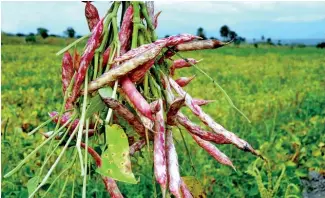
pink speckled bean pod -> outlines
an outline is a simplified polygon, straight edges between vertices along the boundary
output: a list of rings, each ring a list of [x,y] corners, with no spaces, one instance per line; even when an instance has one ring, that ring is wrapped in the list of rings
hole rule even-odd
[[[195,75],[194,75],[190,77],[181,77],[175,80],[175,81],[180,87],[184,87],[190,83],[195,77]]]
[[[155,119],[155,124],[154,145],[154,173],[156,180],[161,186],[164,189],[166,189],[167,179],[167,167],[166,163],[165,142],[165,124],[163,114],[163,103],[161,99],[159,99],[159,103],[161,107],[160,111],[156,114]]]
[[[169,83],[180,96],[185,97],[185,102],[186,106],[188,106],[193,113],[195,115],[205,124],[211,128],[214,132],[222,135],[226,138],[228,139],[236,146],[240,149],[251,152],[252,153],[259,156],[255,150],[244,140],[243,140],[238,137],[233,133],[228,131],[223,127],[219,124],[217,123],[207,114],[197,105],[194,103],[192,97],[187,93],[170,77],[169,78]]]
[[[74,86],[72,92],[71,98],[71,102],[74,102],[77,98],[79,94],[79,90],[81,86],[84,81],[87,70],[90,63],[93,58],[96,48],[100,45],[100,41],[103,30],[103,19],[98,22],[98,23],[92,32],[92,36],[89,38],[86,49],[83,54],[81,58],[79,69],[75,78]]]
[[[171,126],[175,126],[177,123],[176,117],[178,112],[179,112],[180,108],[184,105],[185,99],[186,98],[178,98],[176,99],[171,103],[168,111],[166,116],[167,120],[167,124]]]
[[[189,67],[193,66],[190,64],[196,64],[200,61],[198,61],[192,58],[187,58],[187,61],[183,59],[181,59],[175,60],[170,68],[170,72],[171,76],[174,76],[174,73],[176,69],[185,68],[185,67]]]
[[[181,179],[179,171],[179,167],[177,153],[174,145],[172,131],[171,129],[167,129],[166,139],[167,145],[166,144],[167,158],[168,176],[169,188],[170,192],[176,197],[179,198],[181,197],[180,188],[181,183]]]
[[[93,29],[97,24],[100,20],[97,8],[93,5],[92,5],[90,1],[83,1],[86,3],[85,8],[85,14],[90,31],[94,30]]]
[[[217,148],[211,143],[202,139],[199,137],[195,135],[192,135],[193,139],[197,142],[198,145],[208,152],[211,156],[215,158],[215,160],[222,164],[232,167],[234,170],[235,168],[233,165],[233,164],[229,158]]]

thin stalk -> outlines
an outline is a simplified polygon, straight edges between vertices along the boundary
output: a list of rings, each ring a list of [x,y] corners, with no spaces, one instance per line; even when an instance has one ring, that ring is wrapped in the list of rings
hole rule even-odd
[[[56,148],[50,149],[48,149],[48,151],[46,155],[46,160],[44,161],[40,170],[39,177],[41,177],[43,170],[45,166],[49,160],[56,150],[61,144],[62,143],[69,132],[71,127],[73,123],[70,123],[70,125],[66,131],[66,132],[60,140],[58,144],[54,147]],[[48,157],[48,153],[51,149],[52,151]],[[53,138],[50,144],[51,145],[54,139]],[[71,120],[72,120],[76,117],[72,117]],[[48,147],[51,148],[51,146]]]
[[[51,167],[50,169],[42,181],[34,191],[30,194],[29,198],[32,198],[39,189],[45,184],[48,179],[59,162],[66,150],[71,141],[75,135],[77,131],[78,127],[80,123],[79,122],[76,128],[73,132],[63,148],[60,154],[54,163]]]
[[[74,198],[75,197],[74,193],[75,189],[75,174],[74,176],[73,183],[71,195],[71,198]]]
[[[87,176],[87,169],[88,153],[86,148],[85,150],[85,158],[84,156],[85,160],[85,172],[83,180],[83,184],[82,197],[85,198],[86,198],[86,192]],[[89,119],[87,119],[86,122],[86,137],[85,141],[86,147],[87,149],[88,147],[88,139],[89,123]]]
[[[117,93],[118,81],[115,81],[115,82],[112,95],[111,98],[115,99],[117,94],[115,93]],[[112,111],[113,111],[110,107],[109,109],[105,120],[105,124],[108,124],[112,115]]]
[[[69,174],[68,176],[67,174],[66,179],[63,186],[61,191],[59,197],[60,198],[62,197],[66,187],[69,177]]]
[[[134,23],[133,27],[132,40],[131,49],[135,48],[137,47],[138,35],[138,27],[139,29],[138,25],[139,25],[141,20],[140,19],[140,13],[139,6],[139,2],[133,1],[132,4],[134,12],[133,15],[133,25]]]
[[[59,134],[59,131],[57,131],[53,133],[52,136],[51,136],[47,139],[40,145],[36,148],[21,161],[16,167],[6,174],[5,173],[4,178],[7,178],[18,171],[32,156],[48,142],[57,135],[58,132]]]
[[[76,40],[72,43],[67,46],[59,51],[59,52],[56,53],[57,56],[62,54],[67,51],[81,41],[89,37],[90,35],[91,37],[91,33],[87,34]]]
[[[43,127],[50,123],[52,120],[56,118],[59,114],[55,115],[54,117],[52,117],[46,121],[41,124],[30,132],[28,134],[29,136],[33,134]]]
[[[42,197],[42,198],[46,197],[47,193],[50,192],[50,191],[58,179],[67,171],[71,168],[75,161],[77,155],[76,154],[78,153],[76,153],[73,158],[72,162],[68,165],[68,167],[64,169],[64,170],[60,172],[58,176],[54,179],[49,187]],[[69,176],[68,174],[67,178]]]
[[[82,113],[81,118],[79,122],[79,131],[78,131],[76,147],[79,155],[79,157],[81,168],[81,173],[82,177],[84,175],[83,162],[81,150],[80,144],[82,139],[83,126],[84,126],[86,111],[87,101],[88,91],[87,93],[88,85],[88,70],[87,68],[85,79],[84,93],[84,98],[82,106]]]

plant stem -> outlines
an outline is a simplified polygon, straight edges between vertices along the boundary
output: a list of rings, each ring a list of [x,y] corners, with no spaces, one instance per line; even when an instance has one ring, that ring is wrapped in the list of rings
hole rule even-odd
[[[139,26],[138,26],[140,23],[140,15],[139,6],[139,2],[133,1],[132,4],[134,12],[133,15],[133,29],[132,38],[131,49],[133,49],[137,47],[138,35],[138,30]]]
[[[84,95],[82,107],[82,111],[81,118],[79,122],[79,131],[78,131],[76,147],[79,155],[79,157],[81,168],[81,173],[82,177],[84,175],[83,162],[81,150],[80,145],[82,138],[83,127],[84,125],[86,112],[87,100],[88,92],[87,94],[88,84],[88,69],[87,69],[85,78]]]
[[[79,123],[73,132],[63,148],[60,154],[54,163],[51,167],[50,169],[42,181],[34,191],[30,194],[29,198],[32,198],[35,194],[46,182],[52,173],[54,169],[57,165],[65,152],[72,139],[75,135],[77,131],[78,127],[80,123]]]
[[[87,176],[87,168],[88,154],[87,149],[86,149],[85,150],[85,169],[84,167],[85,172],[83,180],[83,184],[82,197],[85,198],[86,198],[86,192]],[[85,134],[86,138],[85,140],[86,148],[89,148],[88,147],[88,137],[89,123],[89,119],[87,119],[86,122],[86,136]]]
[[[62,54],[67,51],[72,47],[74,46],[81,41],[89,37],[90,35],[91,37],[91,33],[90,33],[86,35],[85,35],[80,38],[76,40],[72,43],[67,46],[59,51],[59,52],[56,53],[57,56]]]

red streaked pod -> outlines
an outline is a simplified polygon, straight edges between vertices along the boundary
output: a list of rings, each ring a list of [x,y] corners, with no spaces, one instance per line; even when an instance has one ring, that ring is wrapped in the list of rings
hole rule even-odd
[[[154,65],[155,61],[155,59],[153,59],[151,60],[139,67],[130,72],[129,77],[132,82],[137,82],[141,80],[145,75],[148,70]]]
[[[131,6],[129,6],[125,12],[120,30],[119,34],[119,38],[121,46],[121,50],[120,52],[121,54],[125,54],[127,51],[129,47],[130,41],[131,40],[130,38],[132,34],[132,27],[133,21],[132,23],[133,17],[133,7]]]
[[[244,140],[243,140],[238,137],[233,133],[226,130],[224,127],[217,123],[197,105],[194,103],[192,97],[187,93],[170,77],[169,78],[169,82],[170,84],[173,88],[180,96],[185,97],[185,102],[186,106],[188,106],[193,113],[195,115],[206,125],[210,127],[214,132],[222,135],[228,139],[236,146],[240,149],[246,151],[248,151],[255,155],[260,156],[252,147],[249,143]]]
[[[215,160],[222,164],[232,167],[234,170],[235,168],[233,165],[233,164],[229,158],[216,147],[211,143],[202,139],[199,137],[195,135],[192,135],[193,139],[197,142],[198,145],[208,152],[211,156],[215,158]]]
[[[77,50],[76,48],[75,48],[73,56],[73,67],[75,71],[78,71],[80,63],[80,59],[81,59],[80,55]]]
[[[195,75],[194,75],[190,77],[181,77],[175,80],[175,81],[180,87],[184,87],[190,83],[195,77]]]
[[[76,76],[75,75],[75,80],[73,89],[71,97],[71,101],[74,102],[77,98],[79,94],[79,90],[81,86],[84,81],[87,70],[89,65],[93,58],[96,48],[99,46],[101,37],[103,30],[103,19],[98,22],[97,26],[93,29],[92,34],[87,43],[86,49],[85,49],[84,53],[81,58],[79,69]]]
[[[213,40],[199,40],[188,42],[182,43],[175,46],[176,51],[188,51],[199,50],[210,49],[214,49],[222,47],[228,44],[220,41],[212,39]]]
[[[63,126],[67,122],[69,121],[71,117],[71,113],[67,112],[68,113],[64,113],[61,117],[60,124],[60,126]],[[56,117],[53,120],[53,122],[57,123],[59,119],[58,112],[54,111],[49,113],[48,113],[51,118]],[[75,119],[72,124],[70,128],[70,132],[72,132],[77,126],[79,122],[79,119]],[[65,127],[68,128],[70,124],[69,124]]]
[[[169,189],[172,194],[176,197],[181,197],[180,188],[181,183],[181,179],[179,171],[179,167],[177,154],[176,149],[174,145],[172,131],[171,129],[167,129],[166,140],[167,159],[168,175]]]
[[[146,1],[145,4],[147,9],[148,15],[153,23],[154,17],[154,1]]]
[[[158,18],[162,11],[160,11],[154,15],[154,18],[153,23],[155,30],[157,28],[158,24]]]
[[[102,179],[104,183],[105,187],[107,191],[110,195],[110,197],[115,198],[123,198],[123,196],[120,191],[115,181],[112,179],[108,177],[104,176],[102,176]],[[88,145],[87,150],[88,153],[92,156],[96,163],[97,167],[101,167],[102,163],[102,161],[100,155],[92,148]],[[81,142],[80,146],[85,149],[86,149],[86,147],[85,143]]]
[[[70,119],[71,117],[71,113],[69,112],[64,113],[61,117],[60,124],[60,126],[62,126],[67,123]],[[66,124],[66,128],[69,128],[70,124],[71,124],[70,130],[69,133],[72,133],[77,126],[79,122],[79,119],[75,119],[72,123],[72,125],[70,122],[67,126]],[[59,119],[58,112],[54,111],[49,113],[48,113],[51,118],[56,117],[53,120],[53,122],[57,123]],[[93,129],[94,128],[94,124],[92,122],[89,127],[89,128]]]
[[[170,72],[172,76],[173,76],[176,69],[184,68],[186,67],[190,67],[193,65],[191,64],[196,64],[201,61],[198,61],[192,58],[187,58],[186,60],[182,59],[175,60],[170,68]]]
[[[145,139],[141,139],[131,145],[129,149],[130,149],[130,154],[131,156],[138,151],[139,151],[146,145],[146,141]]]
[[[176,120],[176,116],[180,109],[184,104],[185,100],[184,96],[183,98],[178,98],[174,100],[170,106],[166,116],[167,118],[167,124],[171,126],[175,126],[177,124]]]
[[[201,106],[211,103],[216,101],[214,100],[207,100],[194,98],[193,101],[193,103],[199,106]]]
[[[181,187],[182,197],[185,198],[193,198],[193,197],[191,193],[183,180],[182,178],[181,181]]]
[[[86,2],[85,9],[85,14],[90,31],[94,30],[93,29],[97,24],[100,20],[97,8],[93,5],[92,5],[90,1],[86,1],[85,4]]]
[[[231,141],[225,137],[221,134],[214,133],[210,132],[204,130],[199,126],[190,121],[183,113],[179,112],[178,111],[176,118],[178,123],[181,125],[191,134],[198,136],[204,140],[213,142],[217,144],[231,144]]]
[[[160,105],[157,99],[156,101],[155,101],[151,103],[150,102],[150,107],[152,114],[155,114],[160,111],[161,106]]]
[[[65,93],[70,83],[74,73],[73,64],[73,60],[69,52],[67,52],[69,51],[65,52],[62,61],[62,83],[63,93]]]
[[[165,142],[165,127],[163,114],[163,103],[161,99],[159,99],[159,103],[161,107],[160,111],[156,114],[155,120],[155,124],[154,145],[154,173],[156,180],[161,186],[164,189],[166,189],[167,179],[167,167],[166,163]]]
[[[158,45],[157,45],[153,48],[127,61],[126,61],[117,67],[109,70],[109,71],[105,73],[93,81],[90,82],[88,86],[88,92],[92,92],[111,82],[112,82],[121,77],[127,74],[134,69],[155,58],[161,51],[164,45],[165,44],[160,44]]]
[[[125,77],[121,79],[121,87],[125,95],[132,104],[137,111],[139,112],[144,116],[150,119],[150,120],[154,120],[152,116],[151,109],[149,104],[137,89],[130,79],[126,77]]]
[[[127,121],[130,126],[134,128],[134,129],[140,136],[145,137],[145,128],[144,126],[138,118],[126,107],[118,101],[112,98],[108,97],[109,98],[102,98],[102,99],[107,106],[112,109],[125,120]]]
[[[150,50],[156,46],[154,43],[148,43],[150,44],[145,44],[138,47],[130,50],[124,54],[121,55],[115,58],[113,62],[115,63],[116,62],[120,62],[132,59],[133,58],[144,53],[149,50]]]
[[[158,45],[162,45],[162,47],[170,46],[174,46],[185,42],[191,41],[200,37],[189,34],[178,34],[180,35],[171,36],[167,38],[160,39],[156,41],[153,43],[146,44],[130,50],[124,54],[114,59],[114,62],[119,62],[131,59],[136,56],[149,50],[153,48]]]

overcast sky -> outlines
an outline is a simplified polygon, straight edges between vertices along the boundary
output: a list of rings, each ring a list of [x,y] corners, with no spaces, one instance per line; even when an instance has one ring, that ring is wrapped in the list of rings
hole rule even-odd
[[[155,11],[163,10],[159,20],[158,35],[161,37],[167,34],[171,35],[181,33],[190,33],[195,34],[198,27],[203,27],[208,37],[220,37],[219,29],[222,25],[226,24],[239,35],[251,39],[255,38],[259,39],[262,35],[276,39],[290,39],[325,38],[325,2],[211,2],[207,1],[203,2],[180,2],[170,1],[164,2],[160,1],[155,3]],[[85,4],[78,1],[70,2],[17,2],[8,1],[2,2],[1,11],[1,30],[7,32],[15,33],[20,32],[25,33],[36,32],[37,27],[44,27],[48,29],[50,34],[58,34],[62,35],[64,30],[70,26],[74,28],[78,35],[84,35],[89,31],[84,16],[84,8]],[[94,2],[94,5],[98,8],[100,16],[104,15],[109,6],[109,2]]]

